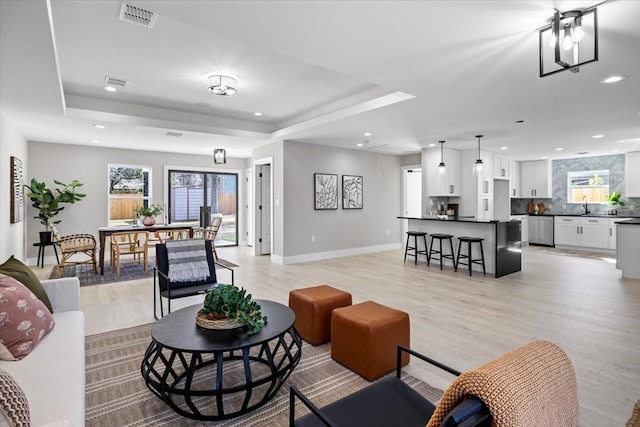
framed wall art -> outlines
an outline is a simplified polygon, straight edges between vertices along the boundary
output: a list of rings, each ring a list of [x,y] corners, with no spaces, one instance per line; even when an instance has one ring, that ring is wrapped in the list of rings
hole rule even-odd
[[[316,173],[314,176],[314,210],[334,210],[338,208],[338,175],[330,174]]]
[[[363,209],[363,176],[346,175],[342,175],[342,205],[343,209]]]
[[[10,161],[10,180],[11,184],[10,203],[10,223],[17,223],[23,221],[24,207],[23,176],[22,161],[16,157],[11,156]]]

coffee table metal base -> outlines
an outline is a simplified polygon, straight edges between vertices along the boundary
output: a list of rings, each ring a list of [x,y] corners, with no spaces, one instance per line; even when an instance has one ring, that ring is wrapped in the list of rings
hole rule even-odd
[[[238,350],[213,352],[181,351],[168,348],[153,340],[147,349],[141,367],[141,373],[149,389],[180,415],[197,420],[212,421],[228,419],[242,415],[259,408],[273,398],[300,360],[302,341],[296,330],[292,327],[271,340]],[[232,378],[234,369],[229,369],[230,364],[235,361],[236,375]],[[235,402],[236,409],[228,407]],[[240,367],[245,372],[237,374]],[[201,372],[212,365],[206,372]]]

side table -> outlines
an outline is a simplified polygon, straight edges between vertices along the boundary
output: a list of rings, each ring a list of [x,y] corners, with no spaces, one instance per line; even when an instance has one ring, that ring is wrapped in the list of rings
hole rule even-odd
[[[38,258],[37,265],[40,265],[43,269],[44,265],[44,261],[45,249],[48,245],[53,247],[57,262],[59,265],[59,260],[55,241],[50,241],[52,242],[42,242],[34,243],[33,245],[34,247],[38,247]]]

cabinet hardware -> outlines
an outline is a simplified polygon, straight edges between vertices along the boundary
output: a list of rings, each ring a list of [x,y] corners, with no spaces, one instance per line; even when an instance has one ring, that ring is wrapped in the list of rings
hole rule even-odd
[[[502,177],[506,176],[506,171],[503,167],[501,170],[501,176],[504,176]]]
[[[577,226],[577,234],[580,234],[580,228],[581,227]]]
[[[450,194],[453,194],[454,192],[454,185],[450,185]]]
[[[489,183],[488,181],[484,181],[484,193],[488,193],[489,191]]]
[[[610,228],[610,236],[612,236],[612,228]]]
[[[516,196],[516,189],[514,188],[513,190],[512,188],[513,196]]]
[[[488,211],[488,199],[484,199],[484,211]]]
[[[588,220],[588,222],[594,222],[594,223],[599,221],[597,220]]]

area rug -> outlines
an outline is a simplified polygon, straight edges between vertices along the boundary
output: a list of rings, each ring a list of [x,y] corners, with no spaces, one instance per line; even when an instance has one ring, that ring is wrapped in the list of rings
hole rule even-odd
[[[151,324],[89,336],[85,339],[86,359],[86,426],[212,426],[288,426],[289,385],[295,385],[317,405],[323,406],[362,388],[370,383],[330,358],[330,344],[315,347],[303,342],[302,359],[274,398],[264,406],[246,415],[230,420],[212,423],[200,422],[183,417],[177,414],[148,389],[140,373],[140,366],[143,355],[151,339],[150,334]],[[407,374],[404,380],[429,400],[435,402],[441,397],[443,392]]]
[[[640,427],[640,399],[636,404],[633,410],[631,418],[630,418],[626,424],[626,427]]]
[[[153,277],[153,273],[155,262],[155,258],[149,258],[146,273],[144,271],[143,264],[135,262],[126,262],[121,265],[120,278],[117,277],[115,273],[111,268],[109,262],[105,262],[104,275],[95,274],[91,265],[87,264],[82,264],[63,268],[63,273],[61,277],[78,277],[80,281],[80,286],[87,286],[143,279]],[[220,258],[217,262],[229,268],[233,268],[238,267],[238,265]],[[56,278],[58,267],[54,267],[48,279]]]

